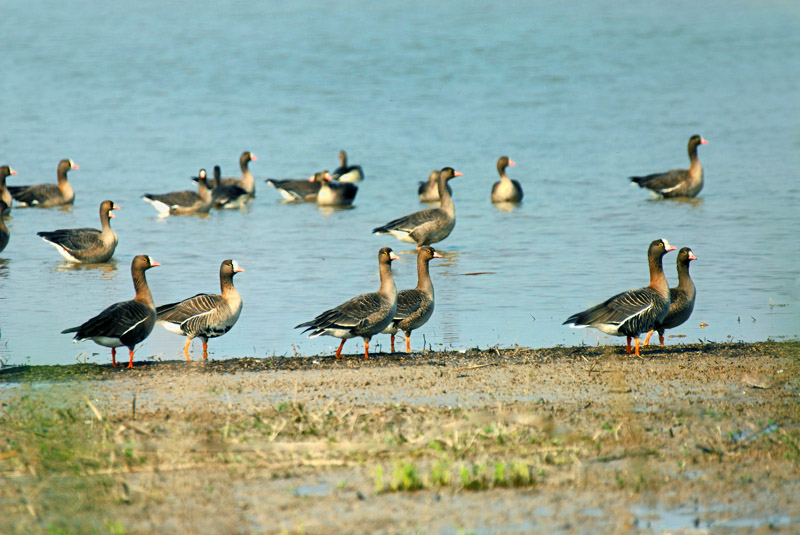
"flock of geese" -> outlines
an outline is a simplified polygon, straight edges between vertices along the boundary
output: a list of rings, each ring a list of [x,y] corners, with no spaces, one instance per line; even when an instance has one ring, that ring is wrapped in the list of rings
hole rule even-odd
[[[446,239],[455,227],[455,210],[449,181],[463,174],[445,166],[418,186],[419,199],[439,206],[402,216],[372,230],[374,234],[386,234],[417,246],[418,286],[398,293],[390,266],[397,257],[388,246],[378,252],[380,288],[375,292],[361,294],[296,326],[313,336],[327,335],[342,339],[334,355],[339,358],[346,339],[362,337],[367,358],[371,337],[381,333],[391,334],[391,351],[395,352],[395,335],[402,330],[409,354],[411,333],[429,321],[434,309],[434,290],[429,271],[429,261],[443,256],[430,245]],[[155,306],[144,272],[160,264],[148,255],[136,255],[130,266],[136,296],[131,300],[115,303],[80,325],[61,331],[74,334],[74,341],[91,340],[100,345],[111,348],[112,366],[116,367],[116,348],[125,346],[129,351],[129,368],[133,366],[134,347],[148,337],[157,323],[172,332],[186,337],[183,354],[188,361],[191,340],[201,338],[204,360],[207,356],[207,340],[225,334],[236,324],[242,310],[242,299],[232,282],[235,275],[245,270],[233,259],[225,259],[220,266],[220,294],[201,293],[178,302]],[[676,249],[664,238],[650,243],[647,253],[650,276],[649,285],[620,293],[599,304],[569,317],[563,324],[578,327],[592,327],[610,335],[627,336],[626,354],[631,354],[631,340],[635,338],[635,355],[640,356],[640,334],[647,333],[646,346],[655,330],[663,347],[665,330],[679,326],[690,317],[697,292],[689,274],[689,263],[697,258],[687,246],[677,253],[678,287],[669,288],[662,264],[663,255]],[[215,209],[241,208],[255,197],[255,181],[248,164],[258,158],[247,150],[240,156],[241,177],[222,178],[219,166],[215,166],[213,184],[209,184],[205,169],[200,169],[197,177],[198,191],[180,191],[161,194],[144,194],[143,199],[154,206],[161,217],[202,213]],[[322,170],[309,179],[266,179],[287,202],[314,202],[322,206],[346,206],[352,203],[364,174],[360,166],[348,165],[346,151],[339,151],[340,166],[332,172]],[[101,229],[83,228],[38,232],[39,236],[56,248],[67,261],[83,263],[105,263],[112,257],[119,239],[109,224],[118,206],[109,199],[100,204]],[[75,196],[66,173],[80,168],[71,159],[60,160],[57,170],[57,184],[6,185],[6,178],[17,173],[7,165],[0,166],[0,214],[7,215],[14,201],[17,207],[49,207],[73,204]],[[697,155],[697,147],[708,142],[697,134],[688,141],[690,168],[629,178],[634,183],[664,198],[695,197],[703,187],[703,169]],[[508,177],[505,169],[516,164],[504,155],[496,162],[500,179],[492,187],[490,199],[496,203],[518,203],[524,198],[521,183]],[[0,216],[0,252],[9,242],[9,230]]]

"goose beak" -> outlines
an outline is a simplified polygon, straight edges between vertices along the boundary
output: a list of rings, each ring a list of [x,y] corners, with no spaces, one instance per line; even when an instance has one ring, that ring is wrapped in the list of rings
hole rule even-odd
[[[234,260],[232,263],[232,265],[234,273],[244,272],[245,270]]]
[[[454,177],[464,176],[463,175],[463,173],[456,171],[454,173]]]
[[[151,267],[157,267],[161,266],[161,264],[153,259],[151,257],[150,260]]]
[[[663,242],[665,247],[665,252],[676,250],[676,247],[673,246],[669,244],[669,243],[666,239],[662,239]]]
[[[443,257],[438,251],[434,251],[433,256],[433,258],[443,258]]]
[[[115,203],[114,202],[112,209],[113,210],[117,210],[121,209],[121,207]]]
[[[510,160],[509,160],[508,164],[509,166],[513,166],[517,164],[514,161]]]
[[[250,156],[251,161],[257,161],[258,159],[255,154],[251,153]]]
[[[701,137],[700,144],[707,144],[709,143],[708,140],[705,139]]]
[[[694,254],[694,253],[690,251],[688,254],[688,259],[691,260],[696,260],[697,258]]]
[[[9,169],[10,174],[12,175],[16,175],[18,173],[15,170],[11,169]]]
[[[390,260],[394,261],[395,260],[399,260],[399,258],[392,250],[389,255]]]
[[[80,169],[80,168],[77,163],[71,162],[71,169],[76,170]]]

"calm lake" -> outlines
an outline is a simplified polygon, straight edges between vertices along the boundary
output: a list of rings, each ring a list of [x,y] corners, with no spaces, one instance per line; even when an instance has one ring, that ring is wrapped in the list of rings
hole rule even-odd
[[[452,182],[458,224],[448,239],[435,245],[445,257],[430,263],[437,305],[431,321],[412,335],[412,348],[456,348],[625,343],[592,329],[576,330],[560,325],[570,315],[624,290],[647,285],[646,247],[655,237],[692,248],[698,258],[691,271],[699,292],[693,316],[666,343],[795,338],[800,331],[800,30],[800,4],[794,1],[588,2],[580,6],[537,1],[372,3],[359,1],[110,3],[36,1],[4,3],[0,60],[0,161],[19,172],[7,184],[54,182],[58,160],[71,157],[81,168],[70,173],[77,200],[70,209],[13,209],[7,224],[13,236],[0,257],[0,357],[8,364],[108,363],[110,350],[59,332],[134,294],[128,268],[134,254],[148,254],[163,265],[147,273],[156,304],[219,290],[218,271],[222,259],[234,258],[247,270],[234,280],[245,301],[240,321],[228,335],[209,341],[210,358],[332,353],[339,341],[330,337],[308,339],[292,327],[355,295],[377,289],[377,249],[390,245],[402,257],[393,267],[399,290],[416,285],[414,247],[369,231],[393,218],[427,207],[416,199],[417,182],[447,164],[464,174]],[[238,156],[244,150],[254,151],[257,197],[247,210],[160,219],[140,195],[193,188],[190,177],[219,163],[225,176],[238,176]],[[319,169],[335,169],[340,148],[366,172],[353,209],[327,212],[309,204],[287,206],[264,181],[268,177],[307,177]],[[70,266],[36,231],[99,225],[98,206],[106,198],[122,206],[111,223],[121,241],[110,265]],[[705,169],[706,187],[693,202],[657,201],[626,177],[688,166],[686,143],[694,133],[711,141],[698,152]],[[489,196],[501,154],[518,163],[507,172],[524,186],[524,203],[507,212],[492,205]],[[158,326],[137,352],[137,360],[181,358],[183,339]],[[664,257],[667,278],[676,285],[675,252]],[[375,351],[388,351],[388,335],[372,339]],[[344,353],[363,352],[361,339],[346,342]]]

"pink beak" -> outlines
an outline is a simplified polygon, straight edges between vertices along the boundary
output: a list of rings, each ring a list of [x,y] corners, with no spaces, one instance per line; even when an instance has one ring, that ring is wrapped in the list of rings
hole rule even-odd
[[[709,143],[708,140],[705,139],[701,137],[701,139],[700,143],[703,144],[707,144]]]
[[[438,251],[434,251],[433,258],[443,258],[443,257]]]
[[[11,175],[15,175],[18,173],[15,170],[11,169],[10,168],[10,173]]]
[[[464,176],[463,175],[463,173],[455,171],[454,173],[454,177]]]
[[[513,166],[517,164],[514,161],[510,160],[509,160],[508,164],[509,166]]]
[[[696,260],[697,258],[694,254],[694,253],[690,251],[688,254],[688,259],[691,260]]]

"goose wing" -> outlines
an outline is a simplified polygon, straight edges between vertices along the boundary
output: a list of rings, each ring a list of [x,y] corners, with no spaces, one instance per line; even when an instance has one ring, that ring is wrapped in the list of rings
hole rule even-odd
[[[41,237],[46,241],[56,244],[68,250],[81,250],[88,249],[102,243],[101,234],[99,230],[91,228],[82,228],[78,229],[63,229],[52,231],[46,231],[38,232],[37,235]]]

